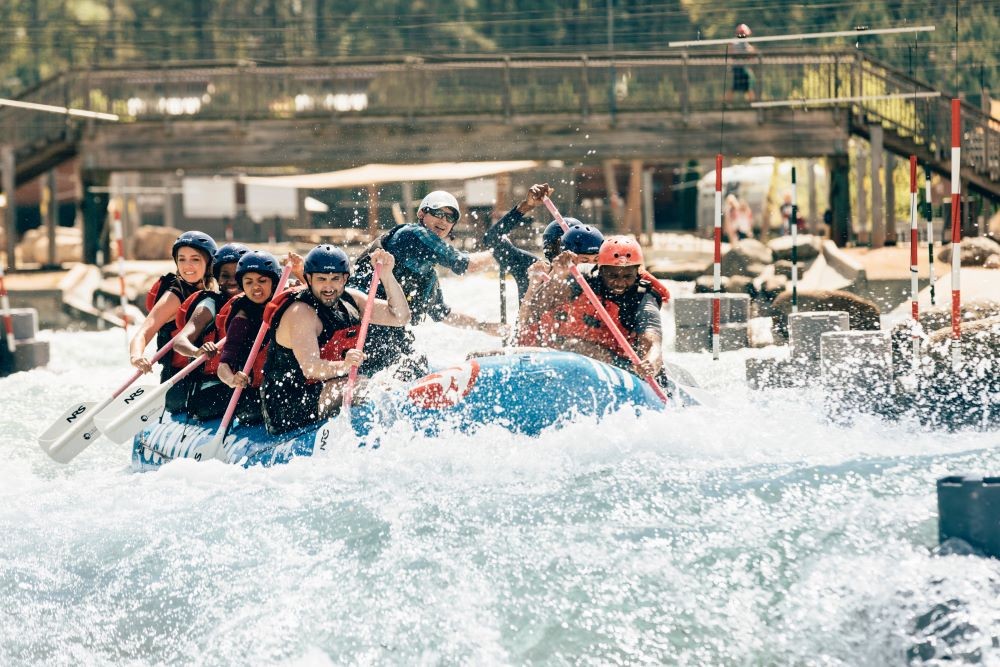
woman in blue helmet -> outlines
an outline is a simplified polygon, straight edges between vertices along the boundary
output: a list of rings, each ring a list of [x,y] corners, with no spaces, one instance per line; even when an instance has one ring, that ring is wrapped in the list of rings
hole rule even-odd
[[[176,367],[183,367],[193,358],[206,353],[211,357],[194,373],[185,380],[185,412],[201,421],[222,416],[231,390],[220,382],[216,374],[219,361],[215,342],[226,334],[218,331],[215,325],[216,316],[225,303],[240,293],[236,278],[237,263],[241,257],[250,250],[247,246],[237,243],[223,245],[215,254],[212,271],[220,291],[198,291],[186,299],[175,316],[175,323],[180,329],[175,337],[173,363]]]
[[[217,247],[213,239],[203,232],[191,231],[182,234],[173,244],[172,253],[176,268],[175,272],[161,276],[149,291],[146,301],[148,314],[138,327],[129,345],[130,364],[144,373],[152,372],[152,364],[144,354],[148,343],[156,336],[158,349],[170,341],[176,331],[175,317],[183,302],[190,296],[200,290],[215,290],[217,285],[211,271]],[[162,368],[161,382],[170,378],[177,371],[171,364],[165,363]]]
[[[354,349],[367,299],[367,293],[347,287],[351,269],[349,257],[342,250],[330,245],[319,245],[305,257],[305,290],[283,291],[268,308],[266,317],[270,318],[272,335],[262,375],[261,400],[265,424],[272,434],[283,433],[327,417],[339,410],[344,381],[352,366],[361,365],[365,355]],[[394,276],[395,258],[384,249],[374,249],[369,256],[373,262],[382,262],[380,285],[388,299],[375,299],[370,324],[384,327],[402,327],[410,320],[410,311],[402,288]]]
[[[242,370],[248,358],[255,338],[264,319],[265,308],[272,299],[281,274],[278,262],[269,252],[253,250],[243,255],[237,264],[236,279],[243,292],[229,300],[216,317],[217,330],[225,332],[226,342],[220,355],[217,371],[218,379],[230,388],[243,387],[236,413],[242,423],[253,423],[261,421],[259,388],[266,351],[260,350],[249,376]]]
[[[465,253],[447,243],[461,216],[458,200],[446,191],[433,191],[420,202],[416,223],[398,225],[370,245],[357,261],[355,274],[350,278],[349,286],[366,291],[372,278],[371,252],[382,248],[396,257],[395,274],[408,302],[411,314],[411,324],[416,325],[426,317],[457,327],[475,329],[494,335],[502,334],[501,325],[482,321],[455,311],[445,304],[436,272],[437,265],[448,267],[456,274],[481,271],[493,265],[491,252]],[[369,375],[407,358],[412,368],[402,372],[418,377],[426,372],[425,362],[415,358],[412,333],[405,328],[374,325],[370,328],[365,348],[366,360],[361,372]],[[381,285],[377,293],[378,298],[387,298]]]

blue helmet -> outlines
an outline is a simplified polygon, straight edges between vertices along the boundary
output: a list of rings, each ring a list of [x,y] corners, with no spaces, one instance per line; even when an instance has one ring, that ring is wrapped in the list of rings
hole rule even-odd
[[[323,244],[317,246],[310,251],[305,258],[304,265],[304,272],[308,274],[313,273],[351,273],[351,263],[346,253],[341,249],[329,244]]]
[[[278,263],[274,256],[265,251],[257,250],[252,250],[245,253],[239,260],[237,265],[236,278],[238,284],[242,284],[243,277],[248,273],[252,272],[257,273],[271,277],[275,286],[280,278],[280,268]]]
[[[578,254],[590,255],[598,253],[604,240],[603,234],[596,228],[578,223],[572,225],[569,229],[563,236],[561,240],[562,248]],[[568,223],[570,219],[566,219]]]
[[[197,231],[189,231],[181,234],[175,241],[172,247],[172,257],[176,261],[179,249],[182,247],[190,247],[200,251],[207,255],[207,262],[211,265],[218,250],[217,245],[211,237],[203,232]]]
[[[214,256],[213,274],[218,281],[223,264],[238,262],[240,258],[251,250],[246,246],[239,243],[231,243],[221,246]]]
[[[554,220],[545,227],[542,236],[544,253],[547,259],[551,261],[561,250],[561,246],[560,242],[564,233],[561,226],[558,221]],[[568,226],[582,225],[581,221],[575,218],[569,217],[562,218]]]

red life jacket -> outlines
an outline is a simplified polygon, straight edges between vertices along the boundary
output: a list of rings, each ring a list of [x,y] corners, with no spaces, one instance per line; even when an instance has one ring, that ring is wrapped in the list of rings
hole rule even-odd
[[[573,338],[590,342],[617,353],[621,351],[613,335],[598,314],[596,309],[585,294],[581,293],[574,299],[543,314],[540,318],[536,335],[538,345],[552,347],[553,339],[562,338]],[[633,289],[625,294],[622,306],[613,301],[601,298],[601,302],[614,324],[630,344],[634,347],[638,339],[638,334],[625,323],[634,322],[645,293],[652,293],[657,300],[661,298],[658,291],[645,279],[641,278]],[[592,288],[599,279],[595,277],[588,280]]]
[[[273,332],[277,331],[282,316],[294,302],[303,302],[315,309],[323,327],[317,339],[321,358],[328,361],[342,361],[349,350],[354,349],[360,329],[360,311],[353,297],[345,291],[340,300],[351,323],[345,326],[344,318],[331,316],[327,311],[337,312],[322,306],[308,288],[300,290],[286,290],[272,299],[265,310],[264,319],[270,323]],[[320,380],[306,380],[310,385]]]
[[[219,301],[223,298],[219,293],[207,290],[198,290],[183,301],[175,316],[174,323],[176,331],[180,331],[188,322],[199,304],[206,298],[212,298],[218,307]],[[207,360],[197,371],[206,375],[215,375],[218,365],[218,353]],[[206,329],[202,332],[199,345],[205,342],[215,342],[219,338],[214,322],[207,325]],[[180,369],[185,367],[192,359],[175,351],[172,351],[171,363],[173,367]]]
[[[215,331],[228,333],[228,328],[231,316],[243,310],[241,299],[249,299],[245,294],[241,293],[227,300],[218,313],[215,320]],[[250,370],[250,385],[255,388],[260,387],[263,379],[263,371],[269,345],[269,341],[265,341],[258,353]],[[270,321],[268,314],[271,310],[271,305],[277,297],[283,298],[290,290],[285,290],[266,305],[262,321]],[[214,372],[216,372],[222,356],[217,354],[214,358]],[[242,371],[242,367],[231,370],[235,371]]]
[[[667,287],[657,278],[647,271],[643,269],[639,273],[639,279],[649,283],[649,288],[658,295],[662,304],[667,303],[670,299],[670,293]]]

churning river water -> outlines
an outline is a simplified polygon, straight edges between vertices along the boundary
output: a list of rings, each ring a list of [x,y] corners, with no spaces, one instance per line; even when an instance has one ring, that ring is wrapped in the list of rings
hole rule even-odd
[[[773,354],[770,350],[701,356],[667,354],[721,398],[722,407],[582,420],[532,440],[489,425],[474,434],[430,439],[399,428],[378,451],[342,446],[329,455],[264,470],[180,460],[148,475],[130,472],[128,447],[101,439],[65,467],[50,461],[34,442],[39,432],[79,397],[104,398],[129,374],[123,334],[120,330],[91,333],[46,332],[53,354],[49,367],[0,380],[0,665],[493,665],[497,664],[886,665],[952,657],[1000,664],[1000,569],[995,561],[932,552],[937,540],[935,479],[953,473],[1000,472],[1000,432],[942,433],[865,417],[846,429],[825,422],[818,390],[748,391],[743,370],[746,354]],[[437,363],[456,362],[469,350],[496,347],[496,338],[428,323],[417,329],[419,346]],[[495,317],[499,307],[494,279],[445,280],[445,295],[461,311]]]

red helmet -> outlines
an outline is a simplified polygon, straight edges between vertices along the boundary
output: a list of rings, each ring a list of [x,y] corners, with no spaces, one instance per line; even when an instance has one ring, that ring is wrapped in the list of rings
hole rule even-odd
[[[736,37],[741,38],[745,38],[751,36],[752,32],[747,24],[739,24],[736,29]]]
[[[600,248],[597,261],[598,266],[627,266],[640,265],[644,263],[642,251],[638,242],[632,237],[619,235],[606,238]]]

